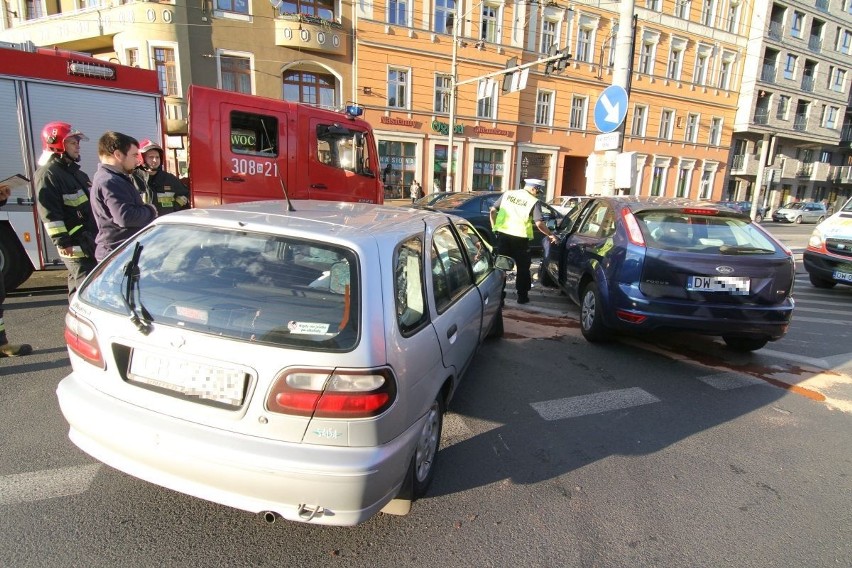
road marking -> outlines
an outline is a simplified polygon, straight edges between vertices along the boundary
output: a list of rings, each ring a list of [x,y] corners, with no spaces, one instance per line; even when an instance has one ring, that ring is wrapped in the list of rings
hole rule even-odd
[[[751,386],[762,385],[766,386],[768,384],[765,381],[749,376],[736,373],[719,373],[710,375],[696,377],[706,384],[718,390],[729,390]]]
[[[102,466],[101,464],[90,464],[88,465],[49,469],[4,476],[0,476],[0,505],[18,504],[74,495],[85,492]]]
[[[533,403],[530,404],[536,412],[544,419],[549,421],[583,416],[660,402],[660,399],[637,387],[630,388]]]

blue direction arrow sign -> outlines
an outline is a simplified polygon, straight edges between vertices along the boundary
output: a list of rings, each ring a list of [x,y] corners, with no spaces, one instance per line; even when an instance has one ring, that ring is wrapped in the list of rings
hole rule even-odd
[[[613,85],[608,87],[603,91],[596,104],[594,113],[595,125],[601,132],[608,133],[613,131],[618,128],[625,118],[627,111],[628,101],[628,97],[627,93],[623,87],[617,85]]]

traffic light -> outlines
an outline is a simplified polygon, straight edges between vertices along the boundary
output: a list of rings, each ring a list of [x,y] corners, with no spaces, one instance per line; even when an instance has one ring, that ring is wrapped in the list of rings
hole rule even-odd
[[[546,63],[544,73],[546,75],[550,75],[556,70],[556,66],[557,60],[550,59]],[[549,49],[549,59],[559,54],[558,48],[556,44],[552,44]]]
[[[557,73],[563,71],[568,65],[568,61],[571,57],[568,48],[566,48],[559,50],[556,45],[552,45],[550,49],[549,59],[546,63],[545,72],[544,70],[545,75],[549,75],[555,72]],[[558,56],[558,59],[551,59]]]
[[[563,71],[568,66],[568,62],[571,56],[567,47],[562,50],[558,54],[562,56],[555,63],[555,71],[559,72]]]
[[[503,75],[502,88],[502,93],[510,92],[512,87],[513,73],[509,72]],[[514,69],[517,65],[517,58],[512,58],[507,61],[506,66],[507,69]]]

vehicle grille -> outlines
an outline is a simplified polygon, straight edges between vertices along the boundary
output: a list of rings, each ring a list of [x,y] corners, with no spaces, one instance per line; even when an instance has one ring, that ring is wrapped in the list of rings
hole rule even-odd
[[[832,238],[827,238],[825,244],[827,251],[833,254],[852,258],[852,239]]]

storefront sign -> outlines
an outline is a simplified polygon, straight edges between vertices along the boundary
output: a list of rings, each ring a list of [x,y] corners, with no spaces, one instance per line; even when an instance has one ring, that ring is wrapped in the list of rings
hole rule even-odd
[[[478,135],[484,135],[482,134],[503,136],[509,137],[513,136],[513,132],[496,128],[489,128],[478,126],[474,128],[474,133]]]
[[[381,123],[390,125],[410,127],[419,129],[423,123],[413,120],[383,116],[379,119]]]
[[[446,135],[449,133],[449,125],[445,123],[435,120],[433,120],[431,124],[432,130],[441,134]],[[457,123],[454,127],[454,134],[464,134],[464,125]]]

